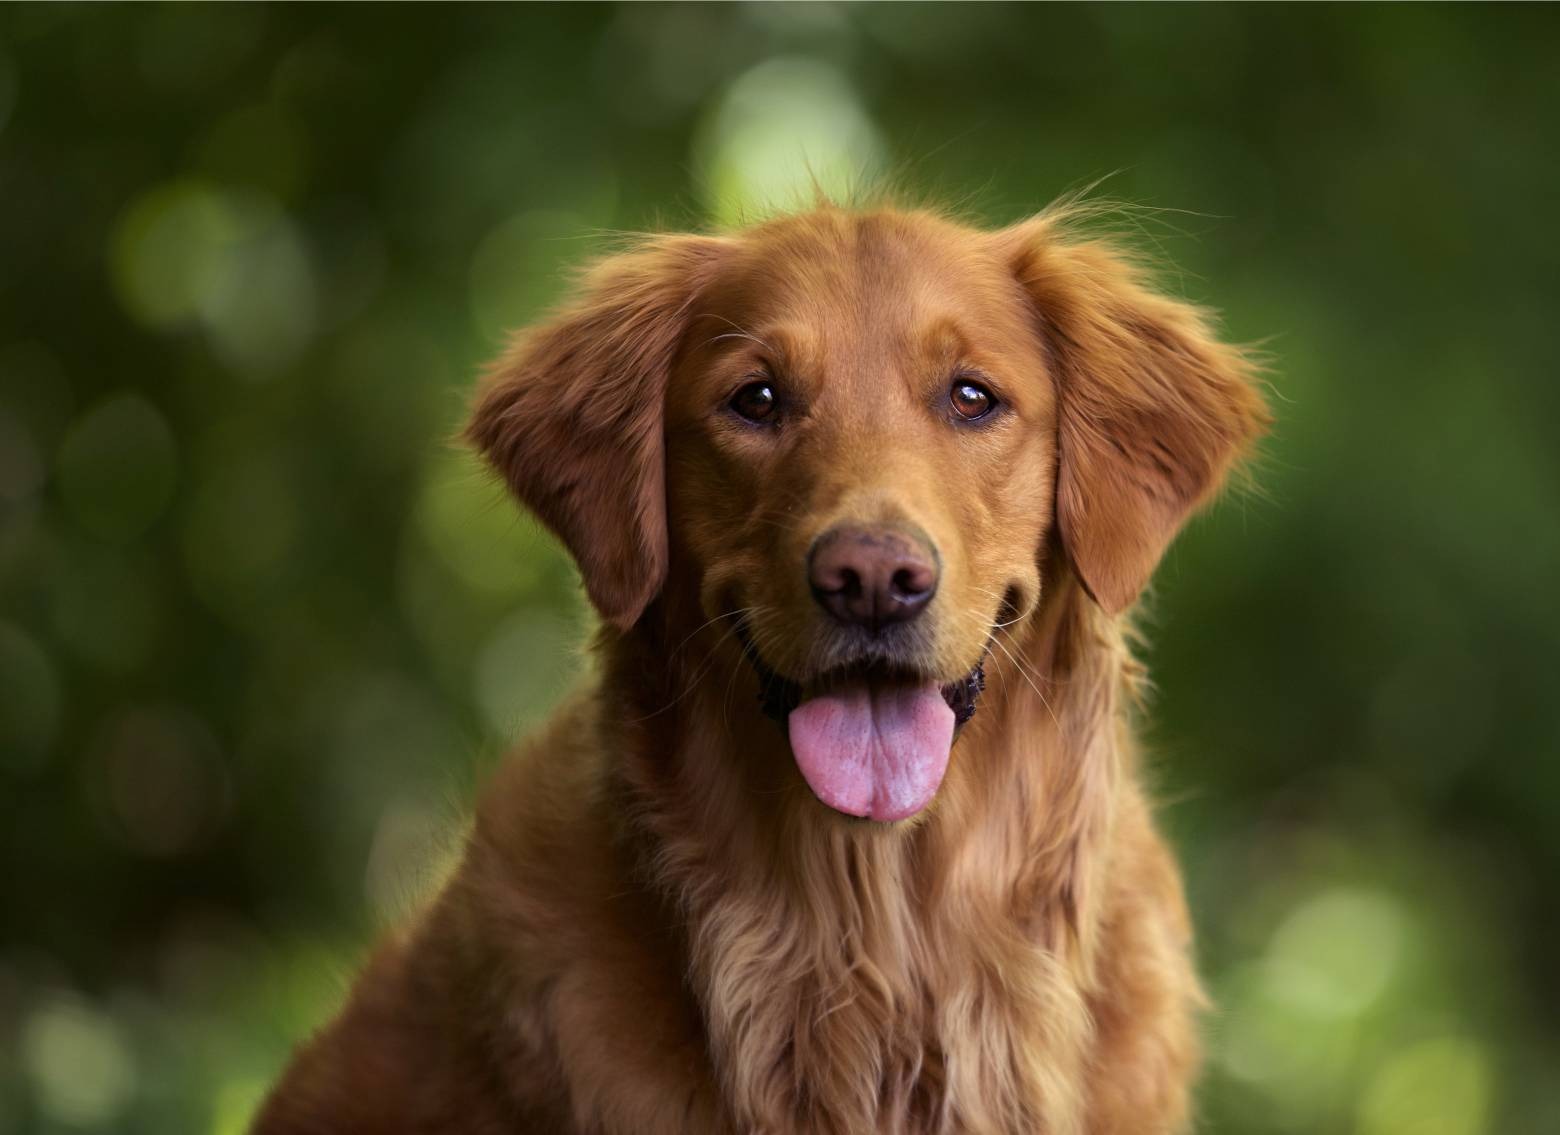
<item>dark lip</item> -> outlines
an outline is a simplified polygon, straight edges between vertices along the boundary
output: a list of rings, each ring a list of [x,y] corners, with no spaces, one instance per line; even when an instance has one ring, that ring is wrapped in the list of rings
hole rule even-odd
[[[916,668],[873,657],[866,657],[834,667],[815,676],[805,683],[797,683],[808,691],[826,691],[853,684],[866,684],[874,686],[905,685],[918,685],[928,680],[929,676]]]
[[[745,620],[738,620],[736,632],[745,658],[759,679],[759,701],[765,714],[784,726],[789,714],[803,699],[804,685],[777,672],[761,656],[753,643]],[[919,683],[926,680],[926,675],[914,668],[876,657],[866,657],[828,670],[807,683],[805,688],[818,691],[860,682],[878,685]],[[955,730],[960,729],[974,715],[980,694],[985,688],[984,662],[990,653],[989,638],[979,660],[967,675],[939,687],[944,699],[955,714]]]

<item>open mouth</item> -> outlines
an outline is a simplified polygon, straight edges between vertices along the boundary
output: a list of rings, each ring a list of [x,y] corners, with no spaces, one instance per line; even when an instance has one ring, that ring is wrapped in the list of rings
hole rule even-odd
[[[746,658],[759,677],[762,710],[785,728],[799,769],[816,797],[841,813],[886,822],[907,818],[926,807],[941,784],[956,731],[973,716],[984,682],[983,659],[966,676],[952,683],[941,683],[907,670],[880,663],[846,666],[826,673],[804,685],[778,675],[760,657],[744,627],[738,631]]]

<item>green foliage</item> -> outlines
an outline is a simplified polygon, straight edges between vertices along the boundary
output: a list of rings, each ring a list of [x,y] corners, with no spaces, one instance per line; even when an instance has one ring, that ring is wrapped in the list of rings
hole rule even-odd
[[[1207,1131],[1381,1135],[1538,1135],[1560,1116],[1553,879],[1560,875],[1560,710],[1552,688],[1560,628],[1560,460],[1554,326],[1560,299],[1556,8],[1407,6],[27,6],[0,7],[0,858],[0,1130],[236,1134],[293,1043],[328,1015],[369,938],[428,890],[481,772],[566,686],[587,621],[564,557],[450,442],[478,363],[559,293],[564,272],[619,230],[727,221],[882,176],[989,221],[1009,220],[1101,175],[1185,294],[1223,309],[1234,338],[1267,343],[1278,421],[1252,495],[1234,496],[1175,547],[1160,577],[1149,633],[1158,692],[1149,733],[1167,823],[1184,855],[1214,1000],[1202,1111]]]

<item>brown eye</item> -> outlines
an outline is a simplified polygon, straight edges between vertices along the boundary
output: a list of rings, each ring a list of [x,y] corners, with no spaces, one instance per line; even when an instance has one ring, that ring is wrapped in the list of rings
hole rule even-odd
[[[954,411],[961,419],[972,421],[985,417],[996,406],[996,398],[984,387],[972,381],[962,379],[954,382],[950,390],[949,399]]]
[[[769,423],[776,414],[777,400],[774,389],[770,383],[763,381],[746,384],[734,394],[729,403],[730,408],[743,419],[753,423]]]

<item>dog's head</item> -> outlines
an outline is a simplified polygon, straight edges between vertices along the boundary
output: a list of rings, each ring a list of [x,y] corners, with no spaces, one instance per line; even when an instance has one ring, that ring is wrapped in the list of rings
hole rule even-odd
[[[734,621],[755,668],[790,691],[786,725],[797,764],[819,798],[843,812],[891,821],[916,813],[937,790],[956,726],[996,627],[1026,618],[1040,604],[1046,550],[1059,546],[1093,599],[1111,613],[1131,605],[1187,514],[1214,491],[1265,417],[1242,354],[1214,340],[1197,310],[1152,292],[1128,258],[1104,242],[1070,235],[1051,213],[998,232],[978,232],[927,213],[826,208],[724,237],[662,236],[597,264],[573,305],[521,337],[495,367],[476,407],[469,433],[521,499],[570,547],[602,618],[629,631],[665,589],[696,595],[700,619]]]

